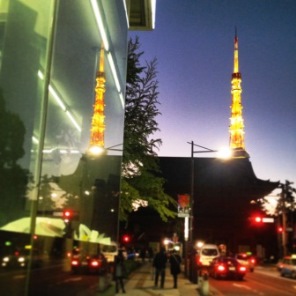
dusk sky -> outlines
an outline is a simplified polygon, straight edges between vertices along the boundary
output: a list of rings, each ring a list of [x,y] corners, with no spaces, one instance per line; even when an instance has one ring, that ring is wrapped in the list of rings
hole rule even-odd
[[[233,54],[235,26],[237,28],[239,47],[239,69],[242,75],[242,99],[245,128],[245,144],[256,175],[259,179],[284,182],[288,180],[296,183],[296,0],[158,0],[156,10],[156,27],[154,31],[129,33],[131,37],[139,36],[143,58],[150,62],[155,56],[158,60],[159,102],[159,109],[162,115],[157,118],[160,130],[155,136],[160,137],[163,143],[158,152],[158,156],[179,156],[190,157],[191,147],[187,142],[193,141],[197,144],[216,150],[229,145],[229,124],[231,97],[231,75],[233,71]],[[195,157],[216,157],[212,154],[195,154]]]

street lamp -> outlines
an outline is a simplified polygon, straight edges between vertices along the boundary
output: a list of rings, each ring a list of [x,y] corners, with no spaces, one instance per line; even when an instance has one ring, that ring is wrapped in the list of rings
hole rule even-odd
[[[121,163],[121,157],[117,158],[117,154],[122,155],[123,151],[123,143],[118,144],[106,147],[102,147],[94,145],[89,146],[85,153],[81,156],[79,165],[81,174],[80,177],[80,202],[79,209],[81,213],[81,221],[85,224],[94,227],[102,226],[112,233],[112,240],[119,241],[119,214],[120,200],[118,197],[104,198],[104,194],[113,195],[113,193],[107,188],[105,192],[105,185],[110,177],[114,178],[118,178],[118,182],[114,182],[116,189],[119,183],[120,173],[118,170],[121,166],[119,162]],[[111,224],[104,223],[103,218],[104,215],[111,215],[112,219],[116,225],[116,230],[115,227],[111,231]],[[98,215],[97,210],[102,211],[101,205],[106,207],[106,211],[102,212],[102,215]],[[89,199],[81,198],[85,195],[89,195]],[[96,206],[97,202],[101,203],[100,207]],[[110,153],[115,152],[111,156]],[[111,165],[109,166],[111,160]]]
[[[191,142],[186,142],[191,145],[191,187],[190,194],[191,192],[190,201],[190,211],[189,234],[189,241],[192,245],[193,237],[193,212],[192,214],[194,203],[194,154],[201,153],[210,153],[217,152],[219,151],[215,150],[199,145],[195,144],[192,140]],[[202,150],[194,151],[194,147],[198,147],[204,149]]]
[[[90,156],[94,157],[98,157],[107,153],[107,151],[116,151],[123,152],[123,148],[119,149],[115,148],[116,147],[124,145],[122,144],[118,144],[106,148],[98,145],[94,145],[89,147],[87,151],[87,154]]]
[[[210,153],[219,152],[218,150],[214,150],[200,145],[195,144],[192,140],[191,142],[186,142],[191,145],[191,176],[190,197],[190,205],[189,226],[189,245],[191,248],[191,257],[189,261],[190,265],[189,272],[189,277],[192,282],[196,282],[198,278],[197,277],[197,273],[195,274],[197,271],[194,267],[195,258],[194,257],[195,255],[193,251],[193,217],[194,195],[194,154],[201,153]],[[186,246],[185,251],[185,267],[186,273],[188,269],[187,262],[187,258],[188,246]],[[230,155],[229,153],[225,154],[223,152],[223,156],[225,159],[226,155],[229,157]],[[194,150],[195,147],[201,148],[203,150]]]

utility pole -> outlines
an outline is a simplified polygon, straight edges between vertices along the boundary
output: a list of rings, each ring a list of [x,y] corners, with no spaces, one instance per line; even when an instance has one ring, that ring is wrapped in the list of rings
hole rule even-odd
[[[285,189],[282,189],[281,197],[282,215],[282,225],[283,229],[282,234],[282,252],[283,257],[287,255],[287,216],[286,207],[285,203],[286,195]]]
[[[281,238],[282,250],[282,256],[286,256],[288,253],[288,236],[287,230],[288,232],[287,225],[287,205],[290,204],[289,207],[295,208],[294,207],[295,202],[293,194],[296,190],[290,186],[294,183],[287,180],[286,179],[285,184],[281,184],[281,188],[282,188],[280,204],[282,223],[282,234]],[[292,228],[293,230],[293,226],[292,224]]]
[[[192,141],[187,143],[191,145],[191,157],[190,174],[191,178],[190,187],[190,199],[189,232],[189,239],[186,243],[186,251],[185,253],[186,257],[185,266],[186,276],[188,271],[189,279],[194,283],[198,283],[198,276],[196,264],[195,259],[194,245],[193,238],[193,229],[194,225],[193,221],[194,217],[194,206],[195,196],[194,192],[195,186],[195,167],[194,154],[201,153],[209,153],[218,152],[218,151],[196,144]],[[189,267],[187,263],[188,252],[190,257],[189,262]],[[202,150],[195,151],[194,148],[195,147],[201,148]]]

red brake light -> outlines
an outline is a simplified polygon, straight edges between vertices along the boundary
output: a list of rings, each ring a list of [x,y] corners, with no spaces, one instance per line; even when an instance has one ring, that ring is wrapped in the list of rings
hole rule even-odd
[[[256,262],[254,258],[252,258],[251,261],[251,263],[255,264],[254,263]]]
[[[72,260],[71,264],[74,266],[75,266],[79,265],[79,261],[77,260]]]
[[[239,269],[240,272],[246,272],[246,267],[244,266],[240,266]]]
[[[94,260],[95,261],[91,261],[91,266],[96,267],[100,265],[100,263],[99,262]]]
[[[223,265],[218,265],[217,268],[218,271],[224,271],[225,270],[225,266]]]

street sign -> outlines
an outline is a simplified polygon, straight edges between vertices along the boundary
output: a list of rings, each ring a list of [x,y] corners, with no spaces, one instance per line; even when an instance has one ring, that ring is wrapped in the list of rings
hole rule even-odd
[[[270,217],[263,217],[262,220],[263,223],[274,223],[274,218]]]
[[[187,212],[178,212],[178,217],[183,218],[189,217],[189,213]]]

